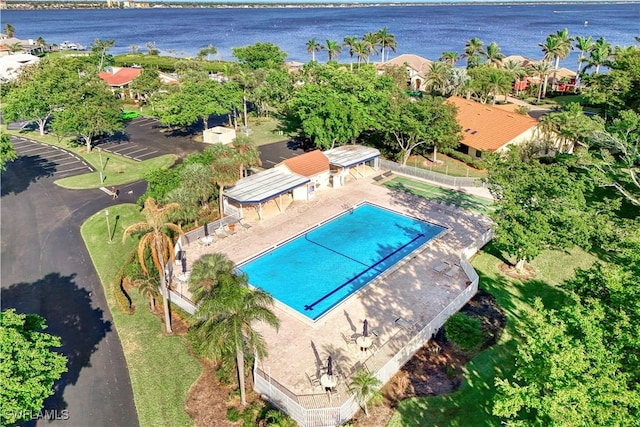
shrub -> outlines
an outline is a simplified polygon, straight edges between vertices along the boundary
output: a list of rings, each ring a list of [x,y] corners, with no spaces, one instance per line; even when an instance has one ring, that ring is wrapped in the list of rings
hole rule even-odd
[[[227,410],[227,419],[231,422],[235,422],[239,421],[241,417],[240,413],[237,408],[232,407]]]
[[[467,351],[476,349],[484,342],[485,337],[479,320],[461,312],[459,312],[449,318],[445,324],[445,335],[450,342],[461,349]]]
[[[112,291],[118,307],[123,314],[133,314],[133,310],[132,301],[123,286],[125,278],[128,276],[128,271],[132,268],[128,266],[135,260],[136,252],[134,250],[126,259],[123,265],[116,274],[112,283]]]
[[[481,160],[472,158],[470,155],[454,150],[452,150],[445,153],[450,157],[460,161],[476,169],[480,169],[480,170],[485,168],[484,162]]]

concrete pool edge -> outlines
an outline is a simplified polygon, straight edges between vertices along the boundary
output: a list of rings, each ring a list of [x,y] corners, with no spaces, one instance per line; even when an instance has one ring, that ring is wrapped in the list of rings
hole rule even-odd
[[[345,215],[362,206],[367,205],[380,209],[411,220],[426,224],[431,227],[437,227],[440,231],[402,257],[401,259],[390,265],[379,274],[339,301],[323,312],[316,318],[309,317],[272,295],[275,307],[285,314],[297,320],[314,329],[321,327],[326,319],[332,315],[342,305],[358,297],[372,287],[384,280],[428,248],[431,243],[436,244],[440,239],[451,231],[450,227],[393,209],[365,199],[358,202],[333,215],[281,240],[258,252],[243,259],[236,264],[236,269],[242,272],[242,266],[246,265],[311,232]],[[264,290],[260,287],[249,283],[251,287]]]

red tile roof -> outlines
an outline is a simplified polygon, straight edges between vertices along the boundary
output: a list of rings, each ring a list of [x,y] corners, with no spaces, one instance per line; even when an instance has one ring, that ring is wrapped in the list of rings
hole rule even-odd
[[[113,86],[118,87],[126,85],[130,83],[137,77],[141,74],[142,70],[141,68],[126,68],[120,68],[113,72],[100,72],[99,74],[100,78],[104,80],[109,86]]]
[[[329,159],[319,150],[315,150],[286,160],[285,159],[282,163],[293,172],[303,176],[309,177],[329,170]]]
[[[483,151],[496,151],[539,123],[536,119],[523,115],[458,97],[453,96],[446,100],[458,108],[457,120],[462,129],[463,139],[461,143],[475,149]]]

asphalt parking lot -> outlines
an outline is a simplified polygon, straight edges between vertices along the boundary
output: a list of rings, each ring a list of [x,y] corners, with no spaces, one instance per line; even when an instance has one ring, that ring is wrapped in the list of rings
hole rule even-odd
[[[195,142],[189,132],[169,131],[162,126],[157,119],[140,116],[128,122],[125,127],[124,133],[120,133],[98,143],[94,146],[107,152],[117,154],[138,161],[143,161],[166,154],[175,154],[182,157],[195,152],[201,152],[207,145]]]
[[[287,141],[283,141],[269,144],[258,147],[263,168],[267,169],[271,168],[285,160],[303,154],[307,151],[296,142],[292,140]]]
[[[92,172],[93,168],[82,159],[74,154],[63,149],[20,137],[12,137],[11,140],[14,145],[19,158],[17,161],[33,164],[38,164],[38,167],[52,175],[57,179],[78,174]]]

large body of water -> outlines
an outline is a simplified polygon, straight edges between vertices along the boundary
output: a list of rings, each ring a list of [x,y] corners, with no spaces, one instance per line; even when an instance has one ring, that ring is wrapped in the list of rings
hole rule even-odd
[[[112,53],[129,52],[129,46],[136,45],[144,52],[147,42],[154,42],[163,54],[193,56],[198,50],[212,44],[218,49],[217,59],[232,60],[232,48],[260,42],[273,42],[288,53],[288,60],[306,62],[311,60],[304,44],[312,38],[323,44],[327,39],[341,42],[345,36],[359,36],[386,27],[397,39],[397,52],[390,58],[403,53],[414,53],[436,61],[444,50],[462,52],[466,41],[476,36],[487,44],[495,40],[506,55],[519,54],[538,60],[542,55],[539,46],[549,34],[567,27],[570,35],[605,37],[613,46],[635,44],[634,36],[640,35],[640,3],[608,4],[557,4],[517,4],[496,5],[476,4],[350,7],[224,8],[178,8],[22,11],[10,10],[2,11],[2,27],[8,22],[14,26],[17,37],[25,39],[43,37],[48,43],[77,42],[88,47],[95,38],[116,40]],[[574,52],[565,61],[566,66],[574,68],[578,53]],[[341,53],[339,60],[348,62],[348,53]],[[326,53],[316,54],[319,61],[326,61]]]

